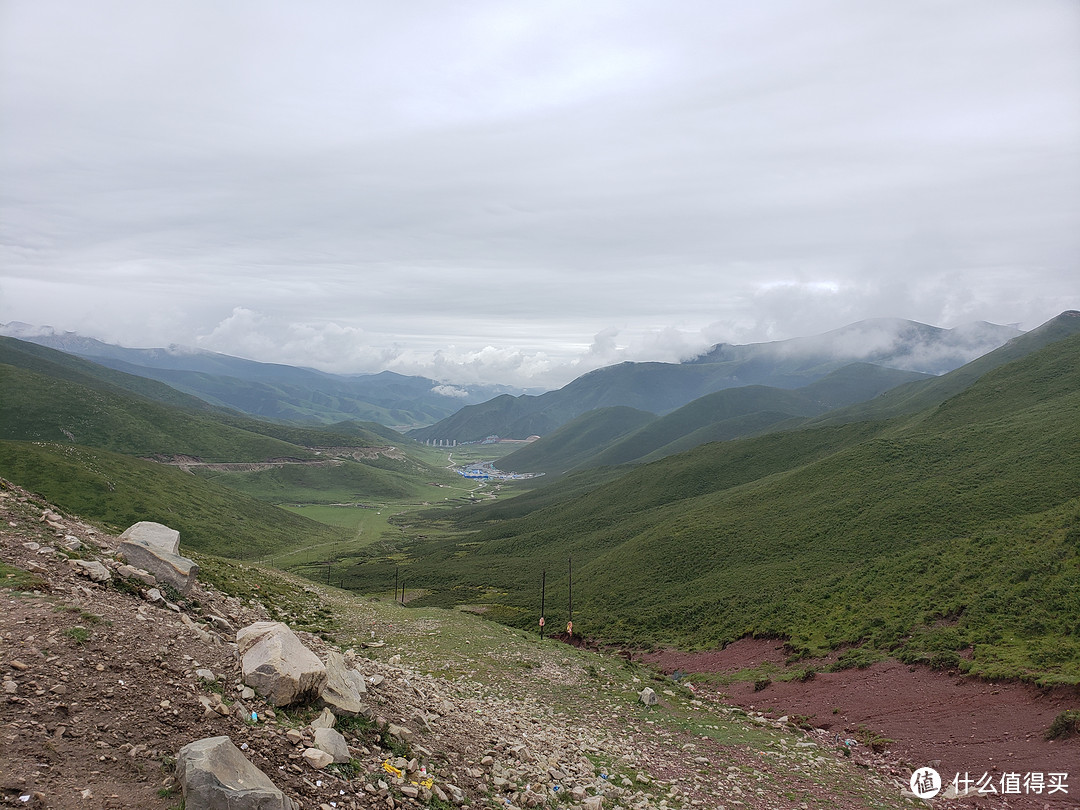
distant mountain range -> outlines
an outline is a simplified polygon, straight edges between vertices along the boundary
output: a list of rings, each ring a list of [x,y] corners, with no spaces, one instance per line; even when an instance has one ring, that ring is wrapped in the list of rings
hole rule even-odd
[[[113,369],[159,381],[211,403],[263,418],[306,424],[328,424],[351,420],[373,421],[401,430],[442,419],[466,405],[483,402],[503,393],[521,394],[523,389],[493,385],[447,385],[434,380],[385,371],[375,374],[339,375],[285,365],[263,363],[188,347],[134,349],[108,344],[95,339],[16,322],[0,325],[0,335],[17,338],[85,358]]]
[[[476,441],[494,435],[506,438],[546,436],[591,410],[620,407],[670,418],[650,430],[669,439],[660,446],[641,437],[643,453],[612,447],[608,462],[685,449],[697,442],[748,435],[791,417],[806,417],[871,398],[918,375],[940,375],[996,348],[1022,333],[1016,328],[979,322],[947,330],[901,319],[877,319],[856,323],[821,335],[767,343],[740,345],[720,344],[684,363],[628,362],[591,371],[558,390],[537,394],[506,386],[461,386],[385,371],[376,374],[339,375],[279,364],[263,363],[187,347],[131,349],[78,335],[16,322],[0,325],[0,333],[70,354],[128,374],[159,381],[208,403],[265,419],[298,424],[333,424],[350,421],[378,422],[420,441]],[[694,401],[725,390],[764,386],[768,391],[753,390],[700,402],[693,413],[679,411]],[[851,365],[842,376],[831,376]],[[897,373],[882,375],[883,367]],[[672,430],[675,423],[687,430]]]
[[[549,434],[579,416],[597,408],[623,406],[658,415],[667,414],[703,396],[726,389],[755,385],[781,389],[801,389],[852,363],[937,375],[955,369],[1022,334],[1017,328],[978,322],[948,330],[900,319],[865,320],[818,336],[739,346],[720,344],[700,356],[684,363],[624,363],[592,371],[557,390],[538,395],[500,396],[483,403],[465,407],[433,425],[409,431],[408,436],[420,440],[476,441],[494,434],[507,439]]]
[[[538,440],[498,460],[499,469],[561,474],[581,468],[651,461],[713,441],[725,441],[775,430],[786,422],[800,423],[807,417],[820,415],[838,408],[868,400],[902,384],[935,377],[918,372],[886,368],[866,363],[851,363],[804,387],[789,390],[756,384],[724,389],[698,398],[662,417],[622,406],[590,410]]]

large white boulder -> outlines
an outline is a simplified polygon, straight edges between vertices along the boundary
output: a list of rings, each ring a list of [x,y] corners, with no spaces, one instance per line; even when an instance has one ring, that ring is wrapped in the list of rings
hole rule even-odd
[[[198,566],[191,560],[179,555],[179,532],[159,523],[142,521],[131,526],[121,534],[118,552],[130,564],[150,573],[159,580],[170,584],[184,596],[188,593],[197,576]]]
[[[181,748],[176,761],[176,774],[183,791],[185,810],[297,810],[296,803],[280,791],[266,775],[249,761],[226,735],[194,741]]]
[[[327,680],[326,668],[316,655],[302,644],[299,638],[285,624],[278,622],[257,622],[238,631],[236,637],[244,682],[265,698],[271,705],[285,706],[304,701],[318,696]]]

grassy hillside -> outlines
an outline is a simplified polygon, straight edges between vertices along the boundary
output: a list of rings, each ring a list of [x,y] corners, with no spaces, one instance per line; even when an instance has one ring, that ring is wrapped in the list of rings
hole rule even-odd
[[[346,515],[312,511],[307,514],[329,519],[318,522],[270,505],[282,502],[300,504],[443,499],[443,491],[427,482],[458,483],[457,477],[421,459],[431,455],[412,441],[379,424],[352,421],[309,427],[261,421],[233,411],[219,409],[153,381],[112,370],[41,346],[5,339],[0,344],[0,409],[0,440],[9,440],[0,454],[0,475],[43,494],[65,508],[122,529],[139,520],[159,520],[181,531],[186,543],[218,553],[262,557],[287,552],[321,560],[326,543],[357,539],[358,510]],[[191,472],[135,459],[179,457],[200,459]],[[287,464],[266,465],[267,460],[288,460]],[[405,455],[402,445],[417,455]]]
[[[1025,357],[1042,348],[1080,332],[1080,311],[1067,311],[1037,328],[1012,339],[1004,345],[961,367],[935,378],[912,382],[893,389],[884,396],[865,402],[834,410],[809,422],[811,425],[832,424],[855,421],[879,420],[926,411],[965,390],[985,374],[1005,364]]]
[[[795,417],[821,413],[825,407],[798,391],[791,391],[763,386],[743,386],[706,395],[653,422],[598,453],[590,464],[610,465],[634,462],[650,454],[667,455],[662,449],[691,435],[704,441],[737,438],[740,430],[758,431],[763,427]]]
[[[131,455],[182,454],[218,461],[252,461],[285,456],[311,457],[311,453],[296,445],[229,425],[209,415],[181,410],[102,384],[91,386],[8,365],[0,365],[0,387],[5,392],[0,404],[0,438],[59,442],[98,447]]]
[[[548,569],[549,605],[566,604],[566,557],[574,555],[574,624],[586,633],[627,641],[714,645],[749,634],[787,637],[798,651],[817,652],[843,644],[865,644],[911,660],[923,658],[989,675],[1080,682],[1080,557],[1080,336],[1074,335],[983,375],[970,388],[929,411],[877,423],[854,423],[705,446],[643,467],[568,501],[545,504],[543,494],[501,506],[520,516],[449,540],[427,537],[395,549],[414,586],[428,588],[432,604],[476,599],[479,588],[490,587],[493,615],[523,626],[535,623],[540,571]],[[374,560],[353,570],[358,585],[382,568],[387,562]],[[548,615],[555,627],[566,619],[555,608]]]
[[[395,431],[378,423],[350,420],[323,426],[300,426],[255,419],[232,410],[217,408],[155,381],[113,370],[89,361],[31,343],[0,337],[0,380],[6,393],[0,404],[0,438],[71,442],[139,455],[168,454],[194,455],[208,461],[253,461],[276,457],[313,457],[306,448],[335,446],[356,447],[393,445],[415,447],[415,443]]]
[[[311,424],[326,424],[344,420],[376,421],[383,424],[408,426],[433,422],[452,414],[460,405],[454,399],[430,394],[430,380],[425,389],[404,391],[398,396],[367,390],[359,383],[350,384],[349,380],[295,368],[295,377],[303,373],[307,378],[294,381],[290,378],[274,382],[247,379],[190,370],[149,368],[113,360],[105,360],[112,368],[158,380],[179,390],[200,398],[211,404],[238,410],[260,418]]]
[[[422,497],[430,488],[425,482],[459,483],[460,478],[456,475],[405,458],[359,461],[348,459],[335,459],[324,465],[290,465],[259,470],[243,471],[195,470],[201,477],[239,490],[259,499],[275,503],[301,502],[309,504],[323,504]]]
[[[543,472],[556,475],[585,463],[594,458],[599,450],[637,431],[657,419],[655,415],[623,406],[592,410],[570,421],[550,434],[504,457],[499,463],[499,468],[509,471]]]
[[[18,339],[0,336],[0,364],[11,366],[91,388],[99,388],[112,392],[120,389],[149,400],[196,412],[221,412],[205,402],[162,383],[114,370],[63,352]]]
[[[120,531],[141,520],[162,522],[181,532],[182,547],[246,559],[262,558],[300,544],[315,545],[337,542],[345,536],[340,530],[292,514],[236,492],[215,485],[171,467],[102,450],[56,443],[0,441],[0,475],[40,494],[64,510]]]

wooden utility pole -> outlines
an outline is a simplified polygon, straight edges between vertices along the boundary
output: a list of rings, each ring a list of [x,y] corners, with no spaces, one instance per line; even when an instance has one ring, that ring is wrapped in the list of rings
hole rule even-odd
[[[539,624],[541,642],[544,638],[545,616],[546,581],[546,570],[542,572],[542,587],[541,610],[541,614]]]
[[[569,601],[568,610],[569,614],[567,626],[567,632],[568,636],[572,636],[573,632],[573,620],[572,579],[572,555],[568,559],[568,585]]]

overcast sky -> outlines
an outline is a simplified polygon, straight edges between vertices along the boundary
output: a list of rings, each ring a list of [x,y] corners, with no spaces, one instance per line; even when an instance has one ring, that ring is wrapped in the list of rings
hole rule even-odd
[[[979,319],[1031,328],[1080,302],[1080,8],[1078,0],[803,0],[400,2],[353,0],[0,0],[0,322],[24,320],[136,347],[181,343],[257,359],[347,372],[389,369],[451,380],[557,386],[596,366],[628,359],[678,360],[720,341],[744,343],[814,334],[870,317],[902,317],[947,328]]]

